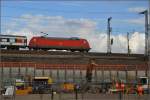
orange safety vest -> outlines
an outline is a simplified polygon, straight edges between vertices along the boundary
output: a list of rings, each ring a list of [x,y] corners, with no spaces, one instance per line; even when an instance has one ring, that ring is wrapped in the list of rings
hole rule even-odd
[[[125,86],[122,82],[121,87],[123,90]]]
[[[121,90],[124,92],[125,85],[122,83],[121,86]]]
[[[138,93],[139,95],[143,95],[143,89],[141,85],[139,86],[138,87]]]
[[[116,83],[116,89],[119,89],[119,83]]]

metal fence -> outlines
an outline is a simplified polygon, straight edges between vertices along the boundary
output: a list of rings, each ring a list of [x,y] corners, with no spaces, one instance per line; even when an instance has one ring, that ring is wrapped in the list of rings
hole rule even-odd
[[[150,94],[146,93],[141,95],[139,95],[136,89],[136,82],[135,84],[131,83],[126,83],[125,86],[129,85],[128,86],[124,91],[120,91],[112,92],[109,90],[114,86],[113,83],[89,83],[83,82],[79,84],[74,84],[74,89],[68,90],[64,90],[64,87],[61,85],[65,83],[54,83],[50,85],[50,88],[46,87],[48,86],[43,83],[38,83],[40,84],[36,85],[32,82],[25,82],[23,83],[27,84],[22,87],[20,84],[19,87],[17,86],[15,81],[10,81],[12,82],[6,82],[4,83],[8,85],[7,87],[5,84],[5,89],[9,87],[8,86],[14,86],[16,91],[18,89],[22,90],[28,87],[32,87],[32,91],[30,93],[26,94],[17,94],[17,92],[14,92],[13,95],[4,95],[4,90],[3,93],[1,95],[0,100],[149,100],[149,98]],[[129,86],[133,88],[134,91],[127,92],[128,88],[129,90]],[[43,85],[40,85],[41,84]]]

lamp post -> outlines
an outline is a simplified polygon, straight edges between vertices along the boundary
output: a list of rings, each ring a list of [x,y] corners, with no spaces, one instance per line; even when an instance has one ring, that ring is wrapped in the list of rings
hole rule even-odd
[[[148,67],[148,71],[147,76],[148,74],[148,79],[150,79],[149,73],[150,75],[149,71],[150,69],[149,60],[150,60],[149,53],[149,47],[148,49],[149,43],[149,38],[150,40],[149,36],[150,34],[148,34],[149,30],[148,32],[149,28],[148,21],[148,10],[145,10],[145,11],[138,13],[140,14],[144,14],[145,16],[145,56],[149,57],[148,58],[147,62],[148,64],[147,63]],[[148,93],[150,93],[150,88],[148,84]],[[149,24],[150,24],[150,23],[149,22]],[[149,82],[148,83],[149,85]]]
[[[129,41],[129,32],[127,32],[127,46],[128,54],[130,54],[130,50]]]
[[[107,24],[108,22],[107,29],[107,53],[111,53],[111,45],[110,38],[110,34],[112,30],[110,26],[110,22],[112,18],[113,17],[109,17],[108,20]]]
[[[140,14],[144,14],[145,16],[145,56],[149,55],[148,54],[148,10],[145,10],[145,11],[138,13]]]

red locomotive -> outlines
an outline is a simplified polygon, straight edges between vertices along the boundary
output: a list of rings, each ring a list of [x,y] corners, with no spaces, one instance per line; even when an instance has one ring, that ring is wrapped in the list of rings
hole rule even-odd
[[[26,36],[22,36],[8,35],[0,35],[0,45],[1,43],[0,47],[3,48],[10,49],[14,49],[19,50],[21,48],[27,48],[27,47],[31,50],[49,50],[53,49],[57,50],[61,50],[78,51],[82,52],[84,51],[88,52],[90,49],[90,47],[88,41],[85,39],[78,38],[74,37],[70,38],[65,38],[49,37],[42,37],[44,36],[38,37],[32,37],[30,41],[29,40],[29,45],[27,45],[27,40]]]
[[[87,40],[74,37],[70,38],[65,38],[49,37],[34,37],[30,40],[29,45],[29,49],[33,49],[37,50],[38,49],[47,50],[51,49],[62,50],[79,51],[81,52],[84,51],[88,52],[90,49],[89,42],[88,44]]]

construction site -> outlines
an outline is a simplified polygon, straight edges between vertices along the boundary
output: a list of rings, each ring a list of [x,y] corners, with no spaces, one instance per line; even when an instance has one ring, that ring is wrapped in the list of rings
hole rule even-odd
[[[15,86],[15,88],[18,88],[15,93],[16,97],[20,95],[39,94],[46,94],[41,98],[48,98],[47,99],[51,98],[51,92],[56,92],[54,100],[60,99],[59,95],[56,93],[70,93],[73,95],[71,99],[76,99],[74,94],[75,90],[75,86],[78,86],[78,99],[82,97],[81,93],[98,94],[102,94],[107,97],[109,97],[103,94],[110,94],[114,93],[115,98],[118,98],[117,93],[120,90],[116,88],[116,83],[119,82],[124,84],[123,91],[122,89],[124,95],[131,94],[137,94],[136,85],[137,87],[139,81],[148,81],[148,66],[149,62],[147,57],[142,54],[119,54],[91,53],[69,52],[61,52],[29,51],[1,50],[1,61],[0,65],[1,77],[1,85],[8,88],[7,86]],[[87,71],[92,73],[91,78],[88,83],[86,77],[87,75]],[[148,84],[144,93],[147,97],[148,88]],[[93,68],[89,70],[88,67],[89,65],[91,67],[92,64]],[[129,98],[133,98],[132,96]],[[69,94],[66,99],[68,98]],[[143,83],[146,84],[148,83]],[[63,100],[63,95],[62,98]]]
[[[133,0],[132,2],[127,1],[123,2],[111,1],[111,6],[109,0],[106,2],[93,1],[93,3],[86,2],[83,0],[82,2],[53,2],[47,1],[43,2],[39,1],[19,2],[20,7],[15,0],[11,2],[2,0],[3,7],[2,18],[2,32],[0,32],[0,100],[149,100],[150,94],[150,19],[150,1],[138,3]],[[98,13],[97,10],[99,6],[103,10]],[[141,20],[136,17],[142,15]],[[93,17],[100,17],[103,19],[97,19]],[[46,4],[56,5],[52,7]],[[103,4],[108,7],[102,8]],[[131,29],[135,30],[133,32],[129,32]],[[141,6],[140,11],[139,9],[137,5]],[[122,6],[126,7],[126,12]],[[132,5],[135,9],[131,9]],[[43,8],[47,6],[47,10]],[[106,22],[103,24],[104,18]],[[41,8],[36,5],[41,5]],[[129,19],[134,17],[134,20]],[[14,14],[11,12],[14,11]],[[6,14],[10,13],[10,15]],[[75,14],[77,15],[70,15]]]

